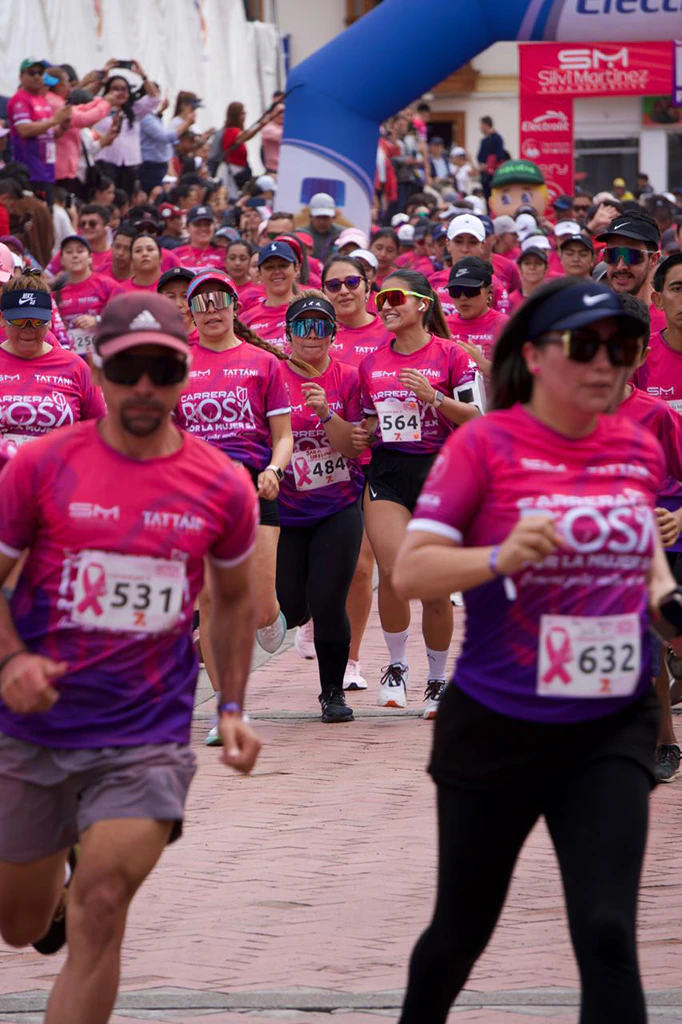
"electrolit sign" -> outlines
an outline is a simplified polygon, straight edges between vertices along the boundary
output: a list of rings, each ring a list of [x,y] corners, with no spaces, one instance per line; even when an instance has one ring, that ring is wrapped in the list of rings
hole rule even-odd
[[[634,38],[645,39],[649,38],[670,39],[680,36],[682,28],[682,0],[555,0],[539,4],[530,4],[518,39],[548,39],[577,41],[604,38],[617,42]]]
[[[522,92],[520,98],[520,157],[533,161],[543,172],[550,203],[560,195],[572,194],[574,170],[573,121],[573,99],[560,97],[543,98]]]
[[[677,40],[675,44],[674,81],[673,90],[673,102],[675,105],[682,106],[682,41]]]

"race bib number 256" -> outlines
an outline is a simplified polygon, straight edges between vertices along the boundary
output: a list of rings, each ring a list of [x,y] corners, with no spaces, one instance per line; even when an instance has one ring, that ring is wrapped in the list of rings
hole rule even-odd
[[[173,629],[182,612],[185,589],[185,566],[183,562],[143,556],[133,556],[97,551],[82,551],[74,589],[72,621],[78,624],[115,632],[159,633]]]

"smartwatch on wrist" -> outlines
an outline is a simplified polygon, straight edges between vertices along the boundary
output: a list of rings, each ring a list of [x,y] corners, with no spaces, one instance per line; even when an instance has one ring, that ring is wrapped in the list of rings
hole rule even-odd
[[[274,464],[270,464],[266,467],[266,471],[270,470],[274,472],[279,482],[281,482],[284,476],[284,472],[280,468]]]
[[[438,408],[443,401],[445,396],[438,390],[434,388],[434,400],[430,403],[434,408]]]

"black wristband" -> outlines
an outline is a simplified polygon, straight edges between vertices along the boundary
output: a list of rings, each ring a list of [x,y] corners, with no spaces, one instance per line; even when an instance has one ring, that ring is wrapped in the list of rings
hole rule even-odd
[[[3,669],[12,659],[21,654],[30,653],[26,648],[22,648],[14,651],[0,660],[0,673],[2,673]]]

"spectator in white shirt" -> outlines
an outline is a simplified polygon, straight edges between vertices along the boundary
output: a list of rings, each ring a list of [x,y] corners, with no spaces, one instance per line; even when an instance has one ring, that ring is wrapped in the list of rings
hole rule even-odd
[[[138,63],[133,60],[131,70],[142,78],[142,88],[139,93],[132,93],[127,79],[119,75],[112,76],[104,83],[103,90],[118,113],[120,120],[120,130],[118,135],[108,146],[101,149],[97,161],[103,173],[113,180],[117,188],[122,188],[131,196],[141,162],[140,121],[149,113],[153,112],[159,104],[159,92],[157,86],[149,80]],[[112,122],[112,115],[97,123],[96,128],[99,133],[107,132]]]

